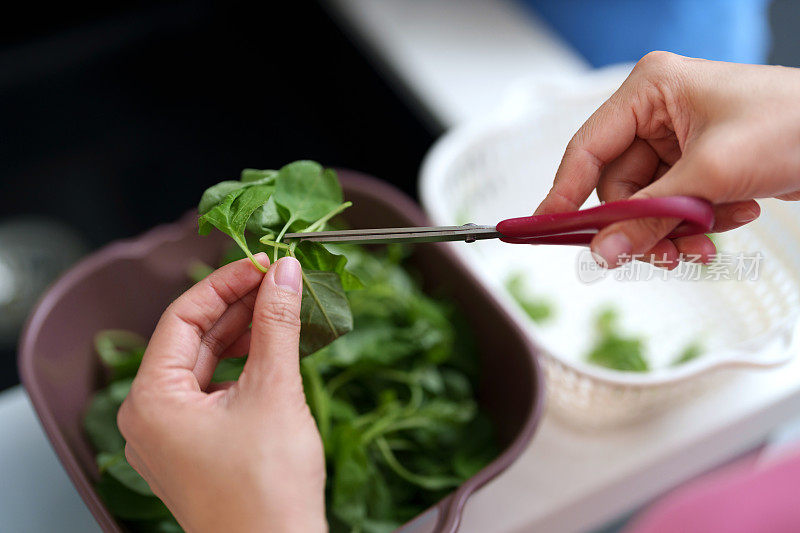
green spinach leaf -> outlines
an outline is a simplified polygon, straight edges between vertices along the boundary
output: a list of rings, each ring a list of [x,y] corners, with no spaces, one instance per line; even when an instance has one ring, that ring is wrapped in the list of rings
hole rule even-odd
[[[701,356],[704,351],[703,345],[699,342],[695,341],[686,346],[671,364],[671,366],[678,366],[694,360]]]
[[[94,341],[95,348],[101,360],[111,371],[113,379],[118,379],[135,376],[147,345],[146,339],[135,333],[123,330],[105,330],[96,334]]]
[[[307,241],[302,241],[294,248],[294,254],[303,267],[310,270],[334,272],[339,275],[342,288],[346,291],[359,290],[365,287],[358,277],[345,268],[349,259],[344,255],[333,253],[319,243]]]
[[[108,474],[103,474],[96,485],[96,489],[109,510],[115,516],[127,520],[150,520],[171,517],[170,513],[166,506],[156,496],[147,496],[131,490]]]
[[[618,318],[617,312],[610,308],[602,311],[598,314],[595,325],[598,337],[595,345],[588,355],[587,360],[594,364],[617,370],[635,372],[645,372],[649,371],[649,366],[643,355],[644,349],[642,340],[636,337],[626,336],[619,332],[617,324]]]
[[[97,451],[115,453],[124,447],[125,442],[117,426],[116,419],[117,412],[122,403],[130,390],[132,379],[128,378],[112,382],[107,388],[95,394],[90,403],[84,418],[84,427],[92,444]]]
[[[279,210],[286,221],[286,226],[291,227],[294,222],[298,221],[310,223],[317,221],[336,209],[343,203],[341,188],[335,172],[330,169],[325,169],[317,163],[312,161],[297,161],[281,168],[276,179],[274,198]]]
[[[533,321],[539,323],[549,320],[553,315],[553,305],[545,299],[532,296],[527,289],[524,282],[524,275],[521,273],[515,273],[506,280],[506,290],[520,307],[528,316]]]
[[[127,488],[137,493],[147,496],[155,496],[147,483],[133,468],[128,462],[125,457],[124,448],[115,453],[102,452],[96,457],[97,464],[101,474],[106,473],[112,477]]]
[[[302,357],[315,352],[353,329],[353,321],[347,299],[338,274],[333,272],[313,271],[303,271],[303,289],[300,318],[301,324],[300,352]]]
[[[266,272],[265,268],[255,260],[245,238],[245,230],[248,220],[255,211],[266,203],[272,193],[272,185],[263,185],[239,189],[229,194],[218,204],[199,218],[199,230],[201,234],[206,235],[210,232],[212,226],[229,235],[241,248],[259,270]]]
[[[278,171],[269,169],[262,170],[260,169],[244,168],[240,174],[240,182],[245,183],[252,183],[256,182],[261,183],[273,183],[278,174]]]
[[[340,426],[333,436],[337,443],[331,447],[336,451],[333,458],[336,475],[333,480],[332,487],[333,498],[331,504],[333,513],[344,522],[352,526],[358,526],[367,518],[367,501],[369,494],[369,486],[370,462],[366,452],[366,448],[361,445],[359,431],[351,426]]]
[[[223,182],[208,189],[203,196],[200,207],[199,232],[206,235],[215,227],[232,237],[242,251],[262,271],[267,270],[254,260],[253,250],[274,247],[274,260],[280,255],[294,255],[304,268],[304,297],[301,319],[304,327],[301,336],[301,351],[305,355],[328,344],[352,328],[352,318],[348,302],[343,292],[363,288],[358,278],[346,269],[347,257],[329,251],[321,244],[308,242],[294,243],[290,246],[280,243],[283,234],[295,223],[303,223],[305,229],[324,229],[329,219],[350,204],[342,202],[342,192],[335,173],[312,161],[300,161],[283,166],[279,171],[244,169],[239,182]],[[340,280],[334,282],[315,272],[335,273]],[[253,242],[258,237],[264,244]]]

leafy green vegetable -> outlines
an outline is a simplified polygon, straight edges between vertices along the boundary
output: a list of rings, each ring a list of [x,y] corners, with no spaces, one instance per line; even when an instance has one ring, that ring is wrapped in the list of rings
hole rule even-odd
[[[350,294],[355,330],[300,361],[306,397],[323,439],[328,470],[327,499],[331,531],[390,531],[421,512],[489,463],[498,453],[490,420],[477,409],[474,396],[478,373],[469,329],[448,303],[428,298],[400,263],[405,254],[390,246],[383,254],[369,253],[357,247],[338,247],[335,253],[347,255],[354,274],[363,279],[365,288]],[[103,474],[98,489],[114,514],[129,521],[131,529],[139,531],[174,531],[175,525],[150,493],[146,484],[124,460],[124,441],[116,428],[115,415],[131,384],[124,378],[97,393],[87,413],[86,426],[99,453],[97,462]],[[221,360],[212,380],[216,381],[236,380],[241,373],[246,358]],[[312,277],[322,276],[326,285],[339,283],[335,272],[311,272]]]
[[[678,356],[671,364],[671,366],[678,366],[680,365],[696,359],[701,356],[704,350],[703,346],[698,342],[693,342],[686,346],[682,352]]]
[[[538,323],[548,321],[553,315],[553,308],[552,304],[545,300],[531,296],[525,286],[523,274],[518,272],[508,277],[505,286],[507,291],[521,308],[533,321]]]
[[[597,339],[595,344],[587,357],[588,361],[598,365],[622,371],[646,372],[651,369],[643,355],[644,349],[644,343],[641,338],[623,335],[618,329],[618,316],[615,310],[607,308],[598,313],[595,324]],[[702,355],[704,350],[700,342],[692,342],[673,360],[670,366],[677,366],[693,360]]]
[[[261,183],[274,181],[278,174],[278,172],[274,170],[265,170],[246,168],[241,171],[240,178],[240,183],[252,183],[257,182]]]
[[[331,218],[348,207],[351,203],[342,201],[342,192],[335,172],[311,161],[299,161],[289,164],[277,171],[244,169],[240,181],[225,181],[211,187],[204,193],[199,206],[199,233],[207,234],[215,227],[232,237],[242,251],[261,271],[266,270],[254,260],[253,251],[273,249],[273,259],[286,255],[295,256],[303,267],[304,295],[301,316],[301,354],[307,355],[323,347],[352,329],[352,317],[344,291],[356,290],[363,287],[359,279],[346,268],[347,258],[340,254],[335,254],[319,243],[306,242],[285,244],[280,241],[289,228],[298,231],[324,230]],[[193,273],[198,277],[203,272],[195,269]]]
[[[334,251],[348,255],[350,268],[364,283],[365,289],[348,294],[354,318],[354,331],[305,359],[301,366],[309,405],[323,436],[328,467],[328,512],[332,531],[391,531],[426,508],[493,459],[497,452],[491,424],[477,409],[474,398],[477,370],[469,331],[448,303],[436,301],[425,295],[399,262],[404,254],[392,246],[379,256],[357,247],[340,246]],[[465,346],[459,346],[455,339],[466,339]]]
[[[285,166],[281,169],[276,179],[275,196],[275,202],[287,225],[290,226],[297,221],[312,223],[324,217],[329,213],[337,209],[343,202],[341,189],[335,172],[330,169],[325,169],[317,163],[312,161],[298,161]]]
[[[236,381],[243,370],[246,359],[244,356],[239,358],[227,358],[219,361],[211,380],[215,382],[232,381]]]
[[[114,453],[124,448],[125,442],[117,427],[116,418],[117,412],[122,403],[130,390],[132,379],[128,378],[112,382],[108,387],[95,394],[90,403],[84,418],[84,427],[94,448],[99,452]]]
[[[198,208],[199,214],[204,215],[214,207],[223,201],[225,197],[234,192],[246,188],[265,185],[268,186],[273,185],[278,171],[269,170],[243,169],[240,176],[240,181],[230,180],[221,182],[207,189],[202,196]]]
[[[195,283],[199,282],[213,272],[213,267],[199,260],[196,260],[191,262],[187,268],[187,275],[190,280]]]
[[[101,474],[107,473],[121,484],[133,491],[146,496],[153,496],[154,494],[147,483],[131,466],[126,460],[124,448],[115,453],[102,452],[97,455],[97,464]]]
[[[307,241],[302,241],[294,249],[294,255],[305,269],[321,271],[329,271],[338,274],[343,289],[349,291],[363,289],[364,285],[355,275],[346,269],[347,261],[346,256],[332,252],[319,243]]]
[[[98,333],[94,340],[95,348],[102,361],[112,372],[112,379],[117,379],[135,376],[145,350],[147,342],[144,338],[137,334],[122,330],[105,330]]]
[[[300,317],[301,321],[300,355],[305,356],[315,352],[351,330],[353,326],[353,320],[347,300],[338,275],[333,272],[311,271],[303,271],[303,293]]]
[[[638,372],[645,372],[649,370],[649,366],[643,356],[643,344],[641,339],[624,335],[619,332],[617,324],[618,314],[612,309],[606,309],[598,314],[595,325],[598,338],[594,347],[587,356],[588,361],[595,364],[616,370]]]
[[[111,476],[106,474],[101,476],[96,488],[104,502],[113,515],[124,520],[134,520],[132,521],[163,519],[170,518],[171,514],[165,505],[156,496],[146,496],[131,490]]]
[[[336,214],[346,207],[334,173],[311,162],[296,162],[276,171],[244,170],[240,181],[220,183],[205,192],[200,208],[201,233],[216,227],[232,236],[240,250],[223,258],[223,263],[259,251],[273,251],[275,256],[293,255],[301,262],[304,278],[301,321],[301,372],[307,400],[323,439],[327,468],[326,502],[331,531],[389,532],[423,511],[492,460],[497,453],[492,424],[474,401],[479,369],[469,327],[449,302],[430,299],[400,262],[408,255],[403,247],[389,246],[379,252],[369,252],[357,246],[325,246],[315,243],[281,243],[284,232],[324,230]],[[123,372],[111,371],[113,382],[94,396],[84,418],[87,432],[98,453],[97,461],[101,474],[98,490],[111,511],[133,531],[180,531],[180,527],[124,458],[124,441],[116,426],[116,413],[130,387],[130,368]],[[125,362],[139,362],[144,340],[106,334],[102,360],[114,370]],[[212,379],[217,382],[237,379],[242,372],[246,358],[220,360]],[[207,276],[208,268],[193,268],[195,277]]]
[[[222,201],[199,218],[199,230],[201,234],[206,235],[211,231],[212,226],[229,235],[243,250],[259,270],[266,272],[266,268],[256,261],[246,242],[245,233],[245,228],[249,219],[254,212],[268,201],[272,193],[272,186],[264,185],[238,189],[224,197]]]
[[[454,475],[437,475],[427,476],[411,472],[402,465],[397,459],[392,451],[391,447],[384,437],[377,437],[376,442],[377,446],[382,455],[385,462],[397,475],[413,484],[428,490],[438,490],[458,486],[464,479]]]
[[[202,196],[198,206],[198,211],[201,216],[206,214],[212,209],[219,204],[229,195],[242,190],[244,186],[240,181],[223,181],[207,189]]]
[[[129,465],[124,455],[125,442],[117,427],[116,420],[117,411],[130,390],[132,378],[124,377],[111,382],[108,387],[96,393],[90,403],[84,418],[84,426],[91,442],[98,453],[97,462],[101,475],[100,479],[96,486],[100,496],[114,515],[138,525],[142,520],[141,530],[149,531],[176,531],[167,527],[171,523],[177,525],[167,509],[159,499],[155,497],[144,479]],[[98,339],[119,339],[127,337],[118,330],[107,331],[97,334]],[[139,351],[139,347],[131,342],[129,354],[121,354],[124,359],[135,359],[132,354]],[[132,339],[138,338],[135,334],[124,332]],[[122,353],[121,345],[117,344],[116,349]],[[107,358],[102,358],[103,362],[107,362]]]

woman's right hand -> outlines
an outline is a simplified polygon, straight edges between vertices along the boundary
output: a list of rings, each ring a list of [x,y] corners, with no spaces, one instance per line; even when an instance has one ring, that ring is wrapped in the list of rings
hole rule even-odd
[[[577,210],[596,187],[601,201],[674,195],[702,197],[715,205],[715,232],[727,231],[755,220],[761,212],[755,198],[775,197],[787,200],[800,200],[800,69],[726,63],[687,58],[664,52],[653,52],[642,58],[617,92],[590,117],[569,142],[551,190],[535,214]],[[675,266],[682,253],[708,260],[716,251],[712,241],[704,235],[665,240],[679,220],[650,218],[617,223],[601,230],[592,242],[592,250],[613,267],[640,253]]]

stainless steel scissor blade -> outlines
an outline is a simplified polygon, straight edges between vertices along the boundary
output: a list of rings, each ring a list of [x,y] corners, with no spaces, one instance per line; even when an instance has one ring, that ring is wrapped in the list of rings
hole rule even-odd
[[[473,242],[478,240],[499,238],[503,236],[496,230],[495,226],[481,226],[473,224],[466,224],[461,226],[411,227],[397,228],[386,228],[330,231],[289,233],[285,235],[285,239],[296,239],[317,242],[356,242],[360,244],[381,243],[411,243],[457,241]]]

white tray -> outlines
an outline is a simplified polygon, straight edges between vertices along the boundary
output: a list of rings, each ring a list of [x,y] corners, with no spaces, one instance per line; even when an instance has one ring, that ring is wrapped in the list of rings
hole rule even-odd
[[[581,427],[626,423],[652,416],[655,412],[703,390],[720,377],[719,369],[736,366],[769,367],[785,363],[791,356],[787,349],[800,312],[800,254],[796,253],[800,232],[800,210],[781,210],[766,201],[760,221],[717,237],[721,257],[708,268],[685,264],[671,272],[635,262],[613,273],[581,269],[595,264],[587,250],[578,247],[509,245],[496,240],[449,244],[494,293],[543,350],[551,408]],[[519,84],[498,113],[456,128],[439,139],[427,156],[421,172],[420,190],[424,207],[436,224],[495,223],[502,219],[530,214],[549,188],[567,142],[580,125],[619,85],[630,68],[624,66],[588,74],[542,78]],[[620,372],[591,365],[584,360],[595,339],[593,323],[600,309],[610,306],[619,310],[622,329],[645,339],[645,355],[653,369],[646,373]],[[517,272],[532,292],[555,304],[555,316],[541,326],[528,319],[504,289],[504,281]],[[670,364],[687,346],[697,343],[703,347],[700,358],[677,367]]]
[[[788,350],[777,345],[758,354],[763,361],[793,359],[786,365],[772,370],[752,372],[722,372],[724,379],[701,395],[688,395],[658,416],[622,427],[582,431],[561,422],[550,410],[527,452],[505,473],[472,498],[465,509],[463,532],[495,531],[502,532],[554,532],[587,531],[634,510],[670,488],[761,443],[776,426],[796,416],[800,403],[800,361],[796,356],[798,351],[797,328],[789,329],[795,340]],[[800,254],[800,205],[775,201],[764,201],[762,218],[748,229],[725,237],[732,248],[768,247],[777,275],[797,276]],[[442,150],[463,150],[463,142],[479,137],[489,124],[504,126],[519,123],[519,113],[533,111],[560,82],[534,80],[511,91],[514,96],[493,116],[455,130],[444,140]],[[460,196],[438,194],[442,189],[456,191],[458,183],[433,183],[426,178],[437,166],[435,150],[423,167],[421,189],[424,204],[435,223],[463,223],[467,217],[478,223],[492,223],[476,213],[459,212],[458,205],[445,203]],[[486,259],[473,244],[450,243],[488,285],[496,287],[508,269],[509,257],[499,260]],[[555,138],[542,137],[544,149],[532,155],[537,166],[531,173],[552,176],[565,144],[582,118],[576,115],[571,126],[563,126]],[[511,202],[521,210],[531,210],[550,185],[548,181],[534,182],[525,195],[520,195]],[[471,164],[491,164],[493,159],[468,148],[463,159]],[[586,115],[601,101],[608,87],[594,95],[595,102],[587,102],[583,110]],[[793,289],[785,295],[792,309],[796,307],[797,289]],[[602,79],[608,72],[586,77],[586,85]],[[489,188],[473,193],[479,198],[492,194]],[[485,212],[484,216],[509,216],[513,213]],[[570,96],[569,91],[560,91],[561,96]],[[556,253],[576,253],[567,249]]]

